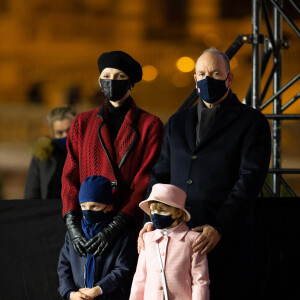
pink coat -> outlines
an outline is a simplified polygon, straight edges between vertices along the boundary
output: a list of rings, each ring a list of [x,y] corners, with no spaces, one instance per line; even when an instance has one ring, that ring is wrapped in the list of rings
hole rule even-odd
[[[164,266],[169,300],[190,300],[209,300],[209,276],[207,258],[198,252],[193,253],[192,248],[192,243],[199,234],[190,230],[185,223],[180,223],[169,236],[163,236],[160,230],[155,230],[144,235],[145,249],[140,252],[136,271],[133,281],[131,291],[130,300],[157,300],[164,299],[163,289],[158,257],[156,247],[158,241],[162,260]]]

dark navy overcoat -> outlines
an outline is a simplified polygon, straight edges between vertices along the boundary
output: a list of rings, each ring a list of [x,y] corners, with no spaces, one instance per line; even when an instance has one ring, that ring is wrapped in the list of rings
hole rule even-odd
[[[270,127],[265,117],[259,111],[240,103],[235,95],[231,94],[229,101],[221,110],[213,122],[201,138],[200,145],[196,146],[197,106],[175,114],[170,118],[166,126],[166,132],[160,156],[152,171],[148,191],[149,192],[154,183],[171,183],[183,189],[187,194],[186,208],[190,212],[192,217],[188,225],[192,227],[208,224],[216,228],[222,237],[216,248],[209,254],[208,258],[211,275],[218,273],[223,283],[230,275],[229,268],[230,256],[234,259],[239,236],[244,225],[247,209],[252,205],[264,182],[270,159]],[[214,255],[218,256],[218,263],[212,264]],[[221,266],[224,266],[224,273],[221,272]],[[212,277],[211,288],[215,282]],[[217,271],[213,271],[216,265]]]
[[[103,291],[103,295],[95,299],[125,300],[129,298],[130,290],[133,276],[135,271],[137,259],[136,236],[130,232],[125,231],[118,239],[113,246],[109,249],[105,255],[96,257],[94,281],[94,286],[99,285]],[[86,261],[86,257],[80,257],[75,251],[70,240],[68,232],[65,239],[65,243],[61,251],[58,264],[59,287],[58,291],[64,298],[69,290],[76,290],[85,287],[84,280],[84,269]]]

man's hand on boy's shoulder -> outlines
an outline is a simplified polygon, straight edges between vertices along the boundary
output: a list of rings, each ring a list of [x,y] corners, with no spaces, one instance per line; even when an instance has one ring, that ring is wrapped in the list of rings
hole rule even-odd
[[[149,222],[148,223],[147,222],[141,230],[140,230],[137,243],[137,249],[139,254],[141,250],[141,249],[145,250],[145,246],[143,238],[144,233],[149,232],[154,230],[154,228],[153,223]]]
[[[202,225],[204,226],[199,226],[192,229],[194,231],[201,232],[192,245],[193,251],[194,252],[200,251],[200,254],[203,255],[208,253],[213,250],[221,238],[221,236],[215,228],[209,225]]]

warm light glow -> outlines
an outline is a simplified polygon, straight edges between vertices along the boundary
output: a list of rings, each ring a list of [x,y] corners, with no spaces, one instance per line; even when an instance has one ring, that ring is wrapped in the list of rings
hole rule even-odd
[[[213,32],[208,32],[210,33],[205,34],[203,38],[203,40],[204,44],[208,47],[216,47],[220,46],[221,42],[221,40],[220,36]]]
[[[234,69],[237,68],[238,64],[238,61],[236,57],[233,57],[230,61],[230,67],[232,71]]]
[[[141,78],[145,81],[152,81],[157,77],[158,73],[158,71],[154,66],[150,65],[147,65],[142,68],[143,72],[143,77]]]
[[[178,69],[182,72],[189,72],[193,71],[195,67],[195,63],[193,59],[189,57],[181,57],[181,58],[177,60],[176,65]]]
[[[176,72],[172,75],[171,79],[173,84],[177,87],[184,87],[188,86],[193,78],[190,74],[178,72]]]

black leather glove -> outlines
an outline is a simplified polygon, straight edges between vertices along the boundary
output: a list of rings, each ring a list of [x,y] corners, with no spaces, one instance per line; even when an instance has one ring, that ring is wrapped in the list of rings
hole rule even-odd
[[[98,233],[85,244],[85,248],[88,253],[93,253],[95,257],[96,256],[99,256],[103,254],[111,244],[120,234],[124,229],[132,223],[132,218],[128,215],[124,213],[120,212],[112,219],[112,220],[109,224],[102,228],[100,232]]]
[[[74,250],[76,251],[78,255],[82,256],[86,256],[85,244],[87,243],[87,240],[82,230],[81,223],[81,219],[77,212],[73,210],[70,210],[65,214],[64,219],[65,223],[71,239]]]

